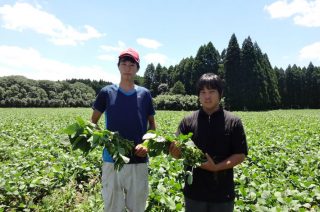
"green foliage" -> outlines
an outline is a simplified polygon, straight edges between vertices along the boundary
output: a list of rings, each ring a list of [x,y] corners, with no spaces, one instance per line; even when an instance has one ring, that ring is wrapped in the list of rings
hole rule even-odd
[[[134,81],[135,84],[138,85],[143,86],[144,82],[144,77],[137,75],[136,74]]]
[[[181,152],[181,158],[183,162],[184,168],[184,174],[187,178],[187,182],[189,185],[192,184],[193,180],[193,169],[200,166],[203,162],[207,161],[205,156],[203,152],[197,147],[191,139],[192,135],[192,133],[187,134],[189,135],[185,135],[181,134],[177,137],[176,142],[177,147],[180,148]],[[186,169],[188,168],[191,167],[191,172]]]
[[[157,91],[153,90],[153,89],[155,86],[154,87],[153,83],[155,79],[155,68],[153,64],[152,63],[148,65],[144,73],[144,85],[143,83],[144,87],[145,87],[149,89],[153,97],[154,96],[155,96]]]
[[[159,134],[161,133],[151,130],[147,132],[143,137],[144,142],[141,144],[144,146],[147,148],[148,148],[148,155],[151,157],[159,156],[161,154],[169,154],[169,147],[172,141],[173,142],[174,141],[174,137],[169,135]]]
[[[80,82],[90,87],[95,91],[95,95],[97,95],[101,89],[107,85],[111,85],[113,83],[99,79],[101,80],[97,81],[99,80],[82,79],[74,79],[68,80],[68,79],[65,81],[71,84],[73,84],[77,82]],[[139,76],[137,76],[137,80],[139,81]]]
[[[212,43],[213,42],[210,42],[206,45],[200,46],[200,47],[196,55],[192,68],[193,69],[192,78],[194,81],[193,85],[195,86],[195,84],[200,77],[205,73],[209,73],[207,72],[218,74],[220,56],[218,51],[215,48]]]
[[[193,95],[160,95],[155,98],[154,99],[154,105],[157,110],[184,110],[186,111],[197,110],[199,107],[198,97]]]
[[[250,37],[246,38],[243,42],[240,48],[235,34],[232,34],[227,49],[223,49],[220,56],[218,51],[211,42],[199,47],[195,57],[191,56],[184,58],[177,64],[173,66],[165,67],[160,64],[155,65],[151,63],[147,67],[143,76],[136,76],[135,83],[143,86],[149,89],[154,98],[160,95],[171,94],[196,95],[196,85],[197,81],[202,74],[210,72],[218,75],[225,80],[225,88],[224,93],[226,109],[234,111],[248,110],[257,111],[284,108],[320,108],[320,67],[315,67],[311,62],[307,68],[302,68],[295,65],[290,65],[285,69],[272,68],[267,54],[262,52],[257,43],[253,43]],[[0,77],[0,107],[90,107],[95,97],[101,88],[112,83],[101,80],[75,79],[55,82],[47,80],[31,80],[21,76],[11,76],[7,77]]]
[[[184,58],[177,64],[173,66],[165,67],[160,64],[148,64],[143,76],[136,76],[135,83],[143,86],[149,89],[154,98],[160,95],[171,94],[196,95],[196,85],[197,81],[202,74],[210,72],[218,75],[225,80],[225,88],[224,93],[226,109],[234,111],[248,110],[257,111],[283,108],[320,108],[320,67],[315,67],[311,62],[307,68],[294,65],[290,65],[285,69],[272,68],[267,54],[262,52],[257,43],[253,43],[250,36],[244,40],[240,49],[235,33],[232,34],[227,49],[223,49],[220,56],[218,51],[211,42],[200,46],[195,56],[191,56]],[[47,80],[31,80],[21,76],[11,76],[7,77],[0,77],[0,107],[90,107],[95,97],[101,88],[112,83],[103,80],[75,79],[55,82]]]
[[[67,136],[62,136],[58,131],[76,116],[86,116],[89,111],[72,110],[64,109],[64,112],[51,109],[0,109],[0,128],[2,129],[0,135],[0,166],[1,170],[0,177],[0,210],[9,211],[37,211],[37,209],[42,203],[42,198],[50,196],[57,189],[62,188],[70,183],[71,178],[76,182],[73,192],[77,193],[76,187],[82,184],[87,184],[92,179],[100,175],[101,159],[101,152],[88,155],[88,157],[84,157],[77,151],[71,151],[71,146],[68,140]],[[68,208],[60,203],[59,208]],[[53,199],[58,199],[58,197],[53,197]]]
[[[170,93],[175,94],[181,94],[181,95],[185,94],[185,88],[181,81],[177,81],[170,90]]]
[[[295,65],[291,66],[293,67],[289,66],[286,70],[286,84],[287,94],[286,98],[287,102],[286,103],[289,107],[290,108],[300,108],[300,105],[302,105],[304,100],[303,101],[303,96],[306,94],[302,91],[304,90],[304,84],[303,80],[304,78],[304,74],[303,70]]]
[[[201,165],[201,163],[205,162],[206,158],[203,152],[195,145],[191,139],[193,133],[189,133],[188,135],[179,134],[178,136],[165,134],[158,132],[152,131],[148,131],[148,133],[144,135],[143,139],[145,139],[143,146],[147,147],[149,151],[148,152],[149,156],[153,157],[158,156],[161,154],[169,154],[169,149],[171,142],[175,142],[176,146],[181,150],[181,160],[183,161],[183,165],[185,166],[184,170],[191,166],[192,171],[185,171],[184,175],[188,176],[188,184],[192,184],[193,169]]]
[[[63,131],[65,133],[69,136],[69,139],[72,146],[73,150],[80,149],[86,156],[90,152],[94,150],[97,146],[101,146],[107,149],[109,153],[112,157],[114,161],[114,170],[120,171],[124,164],[129,163],[130,160],[127,156],[133,155],[134,142],[128,140],[121,137],[118,132],[113,132],[106,129],[104,130],[100,130],[96,128],[96,125],[88,121],[84,121],[81,117],[77,117],[76,122],[66,127]]]
[[[94,90],[87,85],[81,82],[76,81],[73,83],[69,83],[65,81],[61,81],[55,82],[47,80],[34,80],[28,79],[22,76],[8,76],[6,77],[0,77],[0,107],[89,107],[92,103],[96,95]]]
[[[158,93],[160,94],[164,94],[168,92],[169,88],[167,84],[163,83],[159,85],[158,88]]]
[[[311,63],[310,63],[306,70],[305,75],[305,82],[306,86],[305,87],[306,91],[305,91],[303,96],[305,97],[304,99],[305,105],[309,108],[318,108],[320,104],[320,67],[316,67]]]
[[[218,75],[225,80],[225,88],[224,92],[226,108],[233,111],[249,110],[256,111],[284,108],[320,108],[320,81],[318,80],[320,76],[320,68],[309,65],[307,69],[289,65],[285,72],[279,73],[279,69],[272,67],[267,54],[262,52],[257,43],[253,43],[250,36],[243,41],[241,49],[234,33],[229,42],[227,49],[222,51],[220,55],[211,42],[207,44],[200,46],[195,57],[191,56],[183,59],[176,65],[168,68],[158,65],[156,69],[153,64],[148,65],[145,74],[145,87],[151,90],[153,98],[161,94],[166,94],[164,90],[160,85],[167,84],[171,94],[183,94],[192,95],[196,94],[196,82],[202,74],[210,72]]]
[[[67,135],[62,135],[58,132],[69,123],[74,123],[74,117],[80,116],[84,119],[90,116],[92,110],[79,108],[51,109],[30,109],[0,108],[0,170],[0,211],[102,211],[103,205],[101,194],[101,151],[93,151],[84,158],[82,151],[73,151]],[[249,149],[249,154],[245,161],[234,169],[234,175],[236,186],[236,192],[235,211],[319,211],[320,199],[319,181],[320,171],[319,167],[320,155],[319,149],[320,110],[276,110],[267,112],[238,112],[237,115],[242,119],[246,132]],[[156,157],[150,158],[149,169],[149,178],[150,192],[147,204],[147,211],[175,211],[182,212],[185,204],[181,190],[185,183],[182,160],[176,160],[165,154],[161,154]],[[157,111],[156,115],[157,127],[157,132],[168,134],[175,132],[180,120],[190,112],[178,111]]]
[[[169,147],[172,142],[175,142],[177,146],[181,151],[181,158],[183,161],[183,165],[194,168],[199,166],[207,160],[203,152],[197,147],[195,145],[191,139],[193,133],[189,133],[188,135],[179,134],[178,136],[174,135],[170,135],[158,132],[153,131],[149,131],[143,138],[144,139],[143,146],[147,147],[149,150],[148,154],[152,157],[157,156],[161,154],[169,154]]]
[[[177,148],[178,146],[181,150],[182,157],[183,161],[183,163],[185,166],[189,166],[193,168],[200,166],[201,164],[202,163],[206,161],[206,158],[203,152],[198,148],[196,146],[191,139],[192,135],[192,133],[190,133],[187,135],[180,134],[176,139],[177,143]]]
[[[226,98],[226,107],[231,110],[237,110],[242,109],[242,95],[243,97],[242,90],[242,86],[244,82],[244,79],[241,72],[240,65],[240,53],[241,51],[236,37],[234,33],[230,39],[226,53],[224,64],[225,80],[226,85],[224,91],[225,89],[224,95]]]

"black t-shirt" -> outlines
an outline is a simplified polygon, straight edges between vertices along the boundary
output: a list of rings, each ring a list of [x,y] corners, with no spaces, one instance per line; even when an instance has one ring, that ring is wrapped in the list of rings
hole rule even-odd
[[[218,163],[224,160],[233,154],[243,153],[243,154],[247,155],[248,151],[245,134],[241,120],[227,111],[226,111],[221,108],[210,116],[201,109],[184,118],[181,122],[178,129],[178,133],[187,134],[190,132],[194,133],[192,139],[197,147],[212,157],[215,163]],[[216,172],[210,172],[200,168],[193,169],[193,182],[190,186],[185,182],[184,193],[185,196],[191,199],[200,201],[217,202],[222,202],[234,200],[235,196],[233,174],[233,169],[229,169]]]

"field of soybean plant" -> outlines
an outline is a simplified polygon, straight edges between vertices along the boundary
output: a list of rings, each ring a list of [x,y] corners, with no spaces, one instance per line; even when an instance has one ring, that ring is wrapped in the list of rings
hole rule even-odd
[[[89,120],[91,113],[91,109],[68,108],[60,109],[34,109],[0,108],[0,211],[103,211],[100,178],[101,153],[98,149],[85,157],[78,151],[72,151],[67,136],[60,133],[61,129],[74,122],[77,116]],[[235,168],[236,196],[235,211],[320,211],[320,110],[278,110],[262,112],[236,112],[244,123],[249,149],[249,155],[244,163]],[[146,211],[183,211],[184,204],[181,190],[183,186],[182,164],[180,160],[173,159],[169,156],[163,155],[150,159],[149,179],[150,193]],[[190,112],[156,111],[157,130],[167,133],[174,133],[181,118]]]

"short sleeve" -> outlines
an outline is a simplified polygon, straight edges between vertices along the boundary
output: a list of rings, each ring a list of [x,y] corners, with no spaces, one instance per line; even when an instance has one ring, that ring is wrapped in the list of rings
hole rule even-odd
[[[147,92],[148,100],[148,110],[147,112],[148,116],[153,116],[155,115],[155,111],[152,100],[152,97],[150,93],[151,92]]]
[[[248,154],[248,149],[245,132],[242,123],[240,119],[236,121],[232,134],[232,148],[233,154],[237,154],[242,153],[246,155]]]
[[[98,94],[92,107],[92,109],[97,110],[102,113],[106,110],[107,106],[108,99],[109,99],[107,91],[106,92],[103,88]]]
[[[187,127],[186,122],[186,118],[183,118],[179,125],[177,130],[176,135],[183,134],[187,134],[189,133]]]

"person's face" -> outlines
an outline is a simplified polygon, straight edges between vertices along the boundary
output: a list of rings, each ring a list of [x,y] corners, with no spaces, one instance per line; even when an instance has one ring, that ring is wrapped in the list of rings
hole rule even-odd
[[[120,61],[119,66],[120,73],[122,78],[130,80],[133,80],[138,70],[137,64],[133,62],[129,61]]]
[[[203,109],[207,112],[212,112],[218,109],[219,107],[220,100],[220,96],[218,90],[204,87],[200,92],[199,95],[199,100],[201,104]]]

